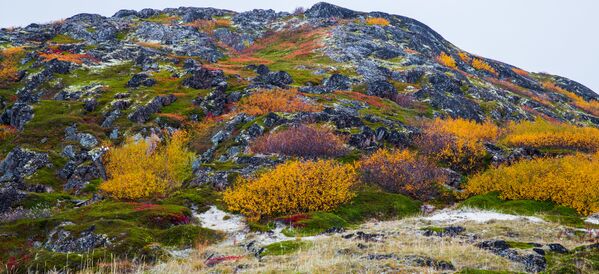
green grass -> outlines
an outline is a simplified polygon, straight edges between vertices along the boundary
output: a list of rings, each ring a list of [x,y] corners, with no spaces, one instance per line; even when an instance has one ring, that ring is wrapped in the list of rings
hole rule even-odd
[[[182,189],[171,194],[166,198],[159,203],[163,204],[178,205],[182,206],[191,207],[193,206],[196,207],[198,212],[203,212],[209,209],[209,205],[216,205],[218,206],[222,204],[221,200],[221,193],[216,191],[209,187],[206,186],[202,187],[186,189]]]
[[[80,43],[83,41],[81,40],[75,39],[69,36],[62,34],[58,34],[49,41],[58,44],[71,44]]]
[[[456,273],[461,274],[511,274],[516,273],[518,272],[504,271],[487,270],[471,269],[465,269]]]
[[[581,216],[574,209],[558,205],[552,202],[548,201],[520,200],[504,200],[500,199],[497,193],[487,193],[489,194],[473,196],[462,202],[461,207],[468,207],[495,210],[503,213],[520,215],[537,216],[541,217],[548,221],[551,221],[573,226],[580,227],[585,226]]]
[[[535,247],[535,245],[530,243],[520,242],[510,241],[506,241],[510,248],[525,249],[531,249]]]
[[[284,241],[271,244],[264,247],[265,249],[261,255],[266,256],[277,256],[289,254],[293,253],[302,249],[309,248],[312,244],[311,242],[305,241],[293,240],[288,241]]]
[[[599,248],[591,248],[579,247],[566,254],[559,254],[550,252],[546,255],[547,265],[546,273],[599,273]]]
[[[331,212],[317,212],[309,213],[307,219],[299,221],[295,228],[286,229],[282,232],[288,236],[307,236],[319,234],[331,228],[344,228],[353,226],[362,223],[371,219],[385,220],[410,216],[420,212],[420,202],[411,199],[406,196],[399,194],[386,193],[372,188],[366,188],[359,191],[354,199],[350,202],[339,207]]]

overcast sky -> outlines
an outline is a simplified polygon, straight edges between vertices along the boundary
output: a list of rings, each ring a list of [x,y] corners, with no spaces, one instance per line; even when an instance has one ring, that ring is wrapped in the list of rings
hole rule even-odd
[[[331,0],[327,2],[362,11],[382,11],[406,16],[417,19],[434,29],[455,45],[469,52],[508,63],[534,72],[547,72],[564,76],[582,83],[599,93],[599,15],[599,0],[498,0],[492,1],[472,0]],[[78,13],[86,12],[110,16],[120,9],[160,8],[185,6],[212,7],[241,11],[257,8],[265,9],[270,8],[280,11],[290,11],[299,6],[308,7],[319,1],[303,0],[286,1],[262,0],[243,1],[231,0],[47,0],[0,0],[0,27],[23,26],[33,22],[41,23],[68,17]]]

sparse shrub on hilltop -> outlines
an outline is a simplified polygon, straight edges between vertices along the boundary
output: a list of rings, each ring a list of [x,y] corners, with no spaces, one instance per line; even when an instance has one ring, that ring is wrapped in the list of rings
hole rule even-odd
[[[445,66],[456,70],[457,66],[455,59],[449,55],[444,52],[443,52],[437,57],[437,61],[441,64]]]
[[[502,199],[530,199],[542,201],[549,200],[575,209],[582,214],[589,214],[599,211],[599,163],[599,152],[592,156],[580,154],[556,158],[544,158],[520,161],[510,166],[501,166],[492,168],[487,171],[473,176],[466,185],[466,194],[481,194],[498,191]]]
[[[599,116],[599,101],[592,99],[588,101],[574,93],[560,87],[554,83],[550,81],[545,81],[542,85],[545,89],[567,96],[571,100],[573,105],[595,116]]]
[[[498,73],[493,67],[483,60],[478,58],[474,58],[472,61],[472,65],[475,69],[479,70],[483,70],[488,72],[494,75],[498,75]]]
[[[446,177],[441,169],[437,168],[433,163],[411,151],[405,150],[398,150],[392,151],[385,149],[380,149],[360,162],[360,168],[362,181],[380,186],[385,190],[391,192],[404,194],[422,200],[428,200],[437,196],[439,190],[438,187],[446,181]]]
[[[287,90],[279,89],[274,90],[263,90],[257,91],[242,99],[237,106],[237,112],[243,112],[250,115],[261,115],[273,112],[286,112],[290,113],[295,112],[316,112],[322,110],[321,106],[307,101],[305,98],[300,98],[300,95],[298,91],[294,89]]]
[[[148,142],[143,141],[135,142],[131,139],[123,146],[109,150],[105,159],[107,172],[111,179],[101,184],[100,189],[117,199],[134,199],[151,198],[163,195],[181,186],[182,182],[191,176],[191,164],[195,155],[186,148],[189,138],[187,132],[177,131],[163,144],[159,144],[158,138]]]
[[[290,161],[277,166],[273,169],[265,172],[253,179],[240,179],[233,188],[226,189],[222,197],[230,210],[241,213],[256,221],[262,217],[316,211],[330,211],[339,205],[352,199],[355,195],[351,190],[358,180],[356,169],[352,165],[342,164],[332,160],[320,160],[316,161]]]
[[[580,127],[563,123],[556,123],[547,121],[540,119],[533,121],[510,122],[507,129],[508,133],[502,140],[503,143],[512,146],[521,146],[537,148],[545,148],[572,149],[584,151],[595,151],[599,150],[599,129],[592,127]]]
[[[454,119],[437,119],[425,124],[423,132],[416,142],[417,146],[422,153],[437,161],[442,162],[448,165],[453,169],[466,172],[474,170],[478,168],[482,165],[487,153],[484,146],[484,142],[489,142],[494,141],[499,137],[500,129],[490,121],[479,123],[475,121],[460,118]]]
[[[314,125],[302,125],[293,127],[262,136],[254,141],[251,146],[251,150],[256,153],[261,153],[265,154],[272,153],[277,153],[289,156],[296,156],[308,158],[329,157],[336,157],[345,154],[348,150],[345,145],[345,140],[341,137],[335,134],[330,127]]]
[[[387,26],[390,24],[389,20],[388,20],[384,18],[376,17],[366,18],[366,24],[368,25],[372,25]]]

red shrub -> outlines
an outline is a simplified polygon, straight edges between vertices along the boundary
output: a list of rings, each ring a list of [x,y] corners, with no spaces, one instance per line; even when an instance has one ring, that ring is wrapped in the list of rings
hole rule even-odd
[[[344,155],[347,151],[345,144],[344,139],[335,134],[330,128],[313,125],[301,125],[266,135],[259,138],[250,146],[252,152],[265,154],[276,153],[291,156],[296,156],[308,158],[329,157],[334,157]]]
[[[363,181],[369,183],[378,185],[387,191],[391,192],[404,194],[422,200],[427,200],[435,197],[438,193],[438,185],[444,183],[447,179],[443,171],[427,160],[407,150],[391,151],[385,149],[381,149],[360,162],[360,167]]]

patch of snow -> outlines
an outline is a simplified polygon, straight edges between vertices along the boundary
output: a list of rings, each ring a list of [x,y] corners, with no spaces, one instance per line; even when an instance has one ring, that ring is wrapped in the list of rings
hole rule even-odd
[[[451,209],[447,210],[442,210],[430,216],[422,219],[436,222],[455,223],[459,222],[472,221],[476,222],[481,223],[487,222],[493,220],[501,221],[520,220],[526,220],[532,222],[544,222],[541,218],[528,216],[523,216],[499,213],[490,211],[484,211],[472,209]]]
[[[599,225],[599,213],[595,214],[593,214],[589,216],[585,219],[585,222],[591,224]]]
[[[243,217],[239,215],[230,214],[219,209],[215,206],[211,206],[209,210],[205,212],[200,214],[196,214],[196,217],[200,220],[202,227],[225,232],[230,233],[234,233],[244,231],[247,227],[245,221]]]

